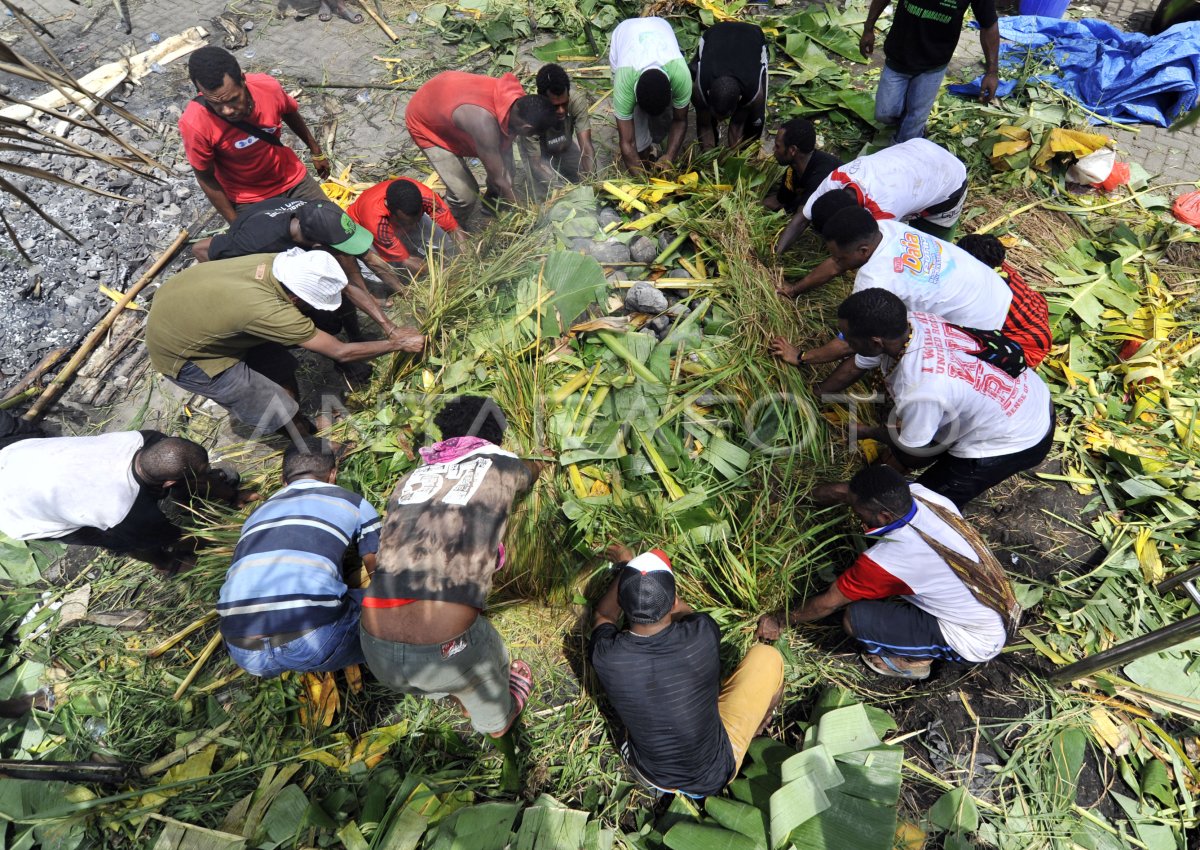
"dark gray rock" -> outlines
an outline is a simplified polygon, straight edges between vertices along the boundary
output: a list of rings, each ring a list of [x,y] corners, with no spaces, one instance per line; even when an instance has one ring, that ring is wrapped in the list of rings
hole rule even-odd
[[[629,247],[616,241],[610,240],[603,242],[592,242],[589,253],[598,261],[602,263],[625,263],[630,261]]]
[[[652,285],[645,282],[637,282],[627,293],[625,299],[625,308],[631,312],[639,312],[651,314],[663,313],[668,307],[666,296]]]
[[[599,210],[598,217],[599,225],[603,228],[623,221],[622,216],[614,209],[610,207],[604,207]]]
[[[632,261],[647,264],[653,262],[660,252],[655,241],[645,236],[639,236],[629,244],[629,250]]]

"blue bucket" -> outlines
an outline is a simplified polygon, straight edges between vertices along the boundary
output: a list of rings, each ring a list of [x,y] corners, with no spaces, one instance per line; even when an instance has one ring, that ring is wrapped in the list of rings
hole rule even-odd
[[[1061,19],[1069,6],[1069,0],[1020,0],[1019,9],[1021,15],[1033,15]]]

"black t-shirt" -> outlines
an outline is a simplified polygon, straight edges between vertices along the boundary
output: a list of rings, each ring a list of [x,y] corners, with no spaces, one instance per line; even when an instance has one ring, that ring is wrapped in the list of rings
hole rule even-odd
[[[972,8],[980,27],[987,28],[997,23],[995,0],[898,0],[892,24],[884,45],[884,51],[888,66],[901,73],[919,73],[946,66],[952,57],[960,37],[964,15],[968,7]]]
[[[696,85],[692,88],[697,107],[707,107],[708,92],[714,80],[723,76],[733,76],[741,84],[742,94],[738,106],[745,107],[752,103],[766,87],[767,57],[766,41],[762,29],[752,24],[739,22],[722,22],[711,27],[702,34],[693,66]]]
[[[213,237],[209,251],[210,260],[226,259],[260,253],[280,253],[297,246],[290,234],[291,219],[309,201],[284,197],[268,199],[243,208],[226,233]]]
[[[656,635],[645,638],[604,623],[592,632],[589,650],[591,664],[628,733],[630,754],[636,768],[658,787],[701,795],[719,794],[732,777],[736,764],[718,709],[721,675],[718,626],[707,614],[694,614],[681,618]]]
[[[788,166],[775,191],[776,197],[787,212],[794,215],[796,211],[802,208],[812,193],[832,172],[843,164],[840,159],[824,151],[814,150],[802,174],[797,177],[793,166]]]

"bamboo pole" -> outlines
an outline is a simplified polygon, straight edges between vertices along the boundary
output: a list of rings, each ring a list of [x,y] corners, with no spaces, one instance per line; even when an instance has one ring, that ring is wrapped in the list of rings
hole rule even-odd
[[[148,283],[152,281],[188,240],[189,232],[185,227],[139,280],[134,283],[114,306],[94,327],[73,357],[45,388],[40,396],[23,417],[26,421],[36,421],[43,415],[103,338],[117,318]]]
[[[28,390],[63,357],[69,352],[69,348],[61,347],[53,350],[46,354],[33,369],[28,372],[20,381],[8,390],[0,401],[6,402],[18,396],[22,396]]]
[[[222,641],[222,635],[218,629],[213,635],[198,656],[197,660],[188,674],[178,687],[171,698],[177,702],[183,694],[195,679]]]
[[[399,37],[381,16],[366,3],[362,3],[361,7],[376,23],[393,43],[399,42]]]

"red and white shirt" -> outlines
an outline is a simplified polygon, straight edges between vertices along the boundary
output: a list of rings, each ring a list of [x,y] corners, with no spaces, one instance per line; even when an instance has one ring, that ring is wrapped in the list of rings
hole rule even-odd
[[[964,332],[936,316],[910,311],[908,315],[911,337],[898,362],[886,355],[875,357],[854,356],[856,365],[863,369],[881,368],[901,425],[896,439],[901,448],[911,451],[936,443],[949,446],[948,454],[963,458],[983,458],[1016,453],[1040,443],[1051,427],[1051,402],[1048,388],[1033,370],[1025,369],[1017,379],[973,355],[979,344]]]
[[[213,169],[218,182],[233,204],[248,204],[275,197],[297,185],[307,174],[306,166],[288,145],[272,145],[215,115],[204,105],[193,100],[188,105],[178,122],[188,163],[199,172]],[[298,105],[275,78],[265,74],[248,74],[244,77],[255,106],[245,122],[280,137],[283,115],[298,112]]]
[[[835,188],[850,188],[858,195],[859,203],[878,220],[889,219],[907,220],[946,200],[964,185],[966,178],[966,168],[962,161],[940,146],[926,139],[918,138],[894,145],[872,154],[858,158],[836,169],[813,191],[803,210],[804,216],[811,221],[813,204],[822,195]]]
[[[401,262],[410,256],[410,252],[403,239],[394,232],[386,202],[387,190],[393,181],[388,179],[366,190],[345,211],[356,223],[370,231],[374,237],[373,247],[387,262]],[[423,214],[444,231],[448,233],[458,230],[459,226],[446,202],[425,184],[407,177],[399,178],[415,185],[421,194]]]
[[[1005,645],[1006,635],[1003,621],[998,613],[979,602],[949,565],[921,538],[916,529],[956,552],[975,560],[977,556],[967,541],[929,509],[917,502],[911,521],[880,535],[878,542],[861,555],[849,569],[838,577],[836,584],[840,592],[851,600],[873,600],[899,596],[938,619],[944,638],[958,654],[968,661],[983,662],[995,657]],[[910,485],[911,494],[961,515],[952,501],[916,483]]]

